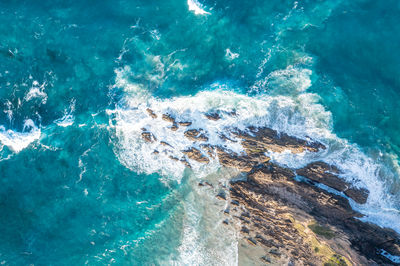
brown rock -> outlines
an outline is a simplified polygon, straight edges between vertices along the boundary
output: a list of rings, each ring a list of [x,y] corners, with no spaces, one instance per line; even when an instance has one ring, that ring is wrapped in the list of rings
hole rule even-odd
[[[196,141],[208,141],[208,139],[205,135],[200,133],[200,131],[195,129],[191,129],[193,130],[188,130],[184,132],[184,136],[188,138],[189,140]]]
[[[365,223],[358,219],[361,215],[352,209],[347,199],[319,188],[311,184],[296,181],[292,170],[280,167],[271,163],[267,163],[254,169],[248,173],[248,181],[239,181],[231,184],[231,199],[238,201],[250,214],[247,218],[242,215],[233,216],[246,223],[249,231],[245,234],[257,235],[257,241],[266,247],[276,246],[273,248],[280,251],[276,255],[281,259],[291,257],[301,265],[322,265],[331,261],[351,261],[352,265],[390,264],[391,262],[379,254],[379,250],[383,249],[394,255],[400,254],[400,239],[397,233],[388,229],[383,229],[373,224]],[[329,234],[330,240],[325,237],[326,231],[315,227],[315,233],[308,230],[302,223],[308,220],[315,220],[333,230]],[[278,260],[278,264],[287,263]],[[324,255],[319,251],[324,248]],[[332,172],[338,172],[334,169],[333,167]],[[281,247],[285,247],[284,251]]]
[[[178,130],[178,128],[177,124],[174,123],[170,128],[173,132],[174,131]]]
[[[221,200],[226,200],[226,196],[224,192],[221,192],[217,194],[216,197],[217,198]]]
[[[193,122],[179,122],[177,123],[181,126],[187,127],[193,124],[191,123]]]
[[[191,166],[189,162],[184,158],[183,158],[180,160],[186,167],[191,168]],[[200,183],[199,184],[200,186]]]
[[[250,127],[248,132],[244,132],[240,131],[236,132],[233,132],[236,136],[242,139],[242,144],[248,153],[256,153],[269,151],[278,152],[282,152],[285,150],[289,150],[294,153],[300,153],[306,150],[316,152],[321,149],[325,149],[325,146],[320,143],[316,142],[310,142],[296,138],[283,133],[278,134],[278,132],[274,130],[267,128],[252,128]]]
[[[142,132],[142,134],[141,134],[143,139],[147,142],[153,143],[152,142],[156,141],[156,139],[154,135],[150,132]]]
[[[178,158],[171,155],[170,154],[169,158],[175,161],[179,161],[179,159]]]
[[[148,108],[146,110],[150,116],[154,119],[158,117],[157,116],[152,109]]]
[[[206,118],[210,120],[216,121],[221,119],[220,115],[217,113],[208,113],[210,114],[205,114]]]
[[[340,178],[336,175],[340,171],[335,167],[329,165],[323,162],[316,162],[310,164],[303,168],[296,170],[297,174],[308,178],[316,182],[321,183],[339,191],[344,191],[350,186],[347,182]]]
[[[162,117],[163,120],[173,123],[175,123],[175,119],[169,114],[163,114]]]
[[[161,141],[160,143],[161,145],[173,148],[173,146],[172,146],[168,143],[164,141]]]
[[[367,189],[363,188],[358,188],[352,187],[343,192],[345,195],[352,199],[356,202],[360,204],[365,204],[368,198],[369,192]]]
[[[217,146],[216,151],[220,164],[227,167],[234,168],[238,169],[243,172],[248,172],[258,163],[248,160],[248,158],[246,157],[237,155],[232,152],[228,152],[223,149]]]
[[[201,151],[193,147],[189,149],[182,152],[189,158],[196,161],[203,163],[209,163],[209,159],[201,153]]]

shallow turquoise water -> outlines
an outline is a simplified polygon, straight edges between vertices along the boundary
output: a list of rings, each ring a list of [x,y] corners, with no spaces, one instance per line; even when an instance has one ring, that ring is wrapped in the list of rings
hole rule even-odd
[[[200,105],[219,97],[228,102],[265,100],[265,110],[279,118],[273,126],[295,132],[314,133],[332,148],[330,154],[324,154],[325,161],[334,160],[343,169],[352,169],[348,177],[365,186],[379,184],[383,192],[372,199],[368,206],[359,208],[379,224],[400,228],[396,215],[400,206],[398,168],[400,111],[398,105],[400,90],[400,27],[397,22],[400,14],[400,5],[395,1],[209,1],[191,2],[206,14],[196,14],[185,0],[157,1],[1,1],[0,6],[0,103],[0,148],[0,261],[8,264],[69,265],[73,263],[105,264],[109,263],[142,265],[151,263],[206,264],[207,259],[222,264],[236,263],[218,254],[209,255],[206,243],[211,237],[206,231],[207,218],[207,203],[207,196],[193,191],[193,185],[201,174],[175,171],[163,173],[164,161],[142,164],[146,159],[141,149],[131,150],[131,127],[142,122],[141,118],[128,112],[143,103],[142,96],[156,109],[173,111],[180,106],[171,99],[192,100]],[[293,100],[294,106],[290,112],[284,112],[266,99],[280,96]],[[337,157],[335,153],[346,139],[353,148]],[[186,228],[197,232],[196,242],[189,242]],[[221,89],[236,93],[228,99],[219,95]],[[367,165],[360,164],[359,156],[371,159]],[[335,134],[334,138],[315,131]],[[246,111],[256,118],[257,111]],[[217,94],[197,94],[204,91]]]

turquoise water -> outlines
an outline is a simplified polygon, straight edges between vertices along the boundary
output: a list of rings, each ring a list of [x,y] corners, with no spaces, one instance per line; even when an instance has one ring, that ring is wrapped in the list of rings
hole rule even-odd
[[[194,166],[193,172],[163,157],[157,159],[149,155],[151,149],[140,140],[140,128],[146,126],[175,146],[183,149],[191,144],[162,130],[163,124],[150,122],[142,113],[149,106],[160,113],[168,110],[178,117],[197,119],[199,126],[207,127],[200,115],[215,109],[238,110],[236,121],[223,119],[208,130],[215,135],[228,126],[265,125],[300,136],[311,136],[329,146],[324,154],[299,156],[272,154],[273,159],[284,165],[295,166],[322,159],[335,164],[347,173],[342,177],[371,190],[369,201],[364,206],[352,205],[366,215],[365,219],[399,231],[400,196],[398,158],[400,154],[400,111],[398,101],[400,94],[400,27],[398,23],[400,4],[396,1],[333,1],[191,1],[181,0],[159,1],[5,1],[0,2],[0,237],[0,262],[12,265],[36,264],[40,265],[103,264],[132,265],[155,264],[237,264],[236,232],[216,226],[224,217],[217,211],[223,208],[211,195],[197,189],[199,177],[226,183],[230,174],[219,168],[217,163],[209,167]],[[218,138],[210,138],[210,142],[218,143]]]

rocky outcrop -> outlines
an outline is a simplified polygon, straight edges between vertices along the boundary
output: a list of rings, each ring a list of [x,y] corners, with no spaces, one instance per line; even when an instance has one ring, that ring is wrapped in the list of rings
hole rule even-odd
[[[163,114],[162,117],[163,120],[170,122],[174,124],[175,124],[175,119],[172,115],[168,114]]]
[[[144,131],[143,133],[142,131],[142,135],[141,133],[143,139],[147,142],[153,143],[152,142],[156,141],[156,139],[154,135],[150,132]]]
[[[325,149],[324,145],[320,143],[311,141],[302,140],[295,137],[290,136],[285,133],[279,133],[273,129],[265,128],[259,128],[249,127],[247,131],[238,131],[233,133],[242,140],[242,145],[246,150],[251,152],[256,151],[256,152],[260,151],[265,152],[265,151],[282,152],[289,149],[292,153],[300,153],[306,150],[316,152],[321,149]]]
[[[193,148],[187,149],[189,150],[184,150],[183,153],[189,158],[196,161],[203,163],[209,163],[209,159],[201,153],[201,151],[197,149],[192,147]]]
[[[323,162],[316,162],[310,164],[303,168],[296,170],[296,173],[318,183],[323,184],[340,192],[344,192],[344,194],[358,203],[362,204],[366,203],[369,193],[366,189],[361,189],[354,187],[349,183],[344,180],[338,176],[340,172],[335,166],[329,165]]]
[[[181,126],[187,127],[193,124],[191,123],[193,122],[179,122],[177,123]]]
[[[221,119],[220,115],[217,113],[207,113],[209,114],[205,114],[206,118],[210,120],[216,121]]]
[[[296,181],[294,172],[270,163],[267,163],[249,173],[247,181],[235,182],[231,184],[231,198],[239,203],[240,208],[236,208],[236,216],[245,222],[247,235],[268,249],[275,248],[285,258],[302,265],[308,265],[312,264],[319,265],[329,262],[333,256],[342,258],[342,264],[365,265],[379,264],[380,265],[391,264],[392,262],[380,255],[380,250],[385,250],[394,255],[400,255],[400,241],[397,233],[389,229],[384,229],[372,224],[363,222],[358,219],[363,216],[352,209],[347,199],[328,192],[309,183]],[[272,256],[271,260],[279,263],[280,257]],[[242,213],[243,209],[247,211],[245,218]]]
[[[400,257],[400,236],[392,230],[362,221],[362,214],[352,209],[349,199],[359,204],[367,203],[369,191],[364,188],[359,188],[342,178],[343,173],[336,167],[323,162],[313,162],[299,169],[293,169],[280,166],[271,162],[267,153],[289,151],[293,153],[318,152],[325,149],[324,144],[308,139],[300,139],[272,129],[250,127],[244,130],[230,129],[220,133],[220,141],[241,143],[244,152],[238,154],[222,146],[208,144],[208,133],[199,128],[195,129],[191,121],[177,122],[170,114],[163,114],[162,119],[173,124],[171,130],[177,130],[179,126],[189,127],[183,134],[194,145],[182,151],[182,159],[169,155],[171,160],[178,161],[190,168],[193,163],[207,164],[216,159],[224,167],[236,169],[247,177],[231,182],[229,189],[204,181],[199,183],[199,189],[209,189],[215,191],[215,197],[229,205],[221,211],[228,217],[222,221],[226,226],[236,226],[246,248],[261,250],[263,255],[253,258],[255,264],[292,265],[391,265],[395,263],[384,256],[385,252]],[[153,143],[158,141],[152,133],[144,129],[142,136],[145,142]],[[222,118],[218,112],[205,114],[211,122]],[[161,139],[160,144],[167,148],[162,152],[167,154],[173,147]],[[149,116],[157,118],[156,114],[148,109]],[[154,150],[153,154],[162,156],[160,152]]]
[[[201,133],[202,130],[191,129],[184,132],[184,136],[188,138],[189,140],[194,141],[208,141],[208,137],[205,134]]]

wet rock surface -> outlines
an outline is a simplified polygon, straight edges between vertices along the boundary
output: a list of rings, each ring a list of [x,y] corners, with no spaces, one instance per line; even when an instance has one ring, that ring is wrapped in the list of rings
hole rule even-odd
[[[242,140],[242,144],[246,151],[264,151],[282,152],[289,149],[293,153],[300,153],[306,150],[316,152],[321,149],[325,149],[324,145],[318,142],[308,141],[299,139],[295,137],[290,136],[284,133],[279,133],[273,129],[265,128],[259,128],[249,127],[246,132],[240,131],[233,133],[237,136]]]
[[[221,119],[220,115],[217,113],[207,113],[209,114],[205,114],[206,118],[210,120],[217,121]]]
[[[145,132],[147,131],[143,132],[142,133],[142,138],[147,142],[152,142],[156,141],[156,139],[152,133],[150,132]]]
[[[158,118],[157,117],[157,116],[153,110],[149,108],[146,109],[146,110],[149,115],[150,116],[154,119]]]
[[[220,134],[221,142],[240,143],[244,151],[239,154],[229,150],[226,146],[209,144],[206,130],[199,128],[192,128],[192,121],[176,122],[175,118],[168,114],[162,114],[162,119],[171,123],[172,135],[179,126],[188,127],[184,133],[185,138],[194,144],[181,152],[182,156],[168,155],[171,160],[183,163],[186,167],[191,168],[194,163],[207,164],[216,159],[220,165],[240,171],[245,177],[232,181],[229,188],[203,181],[198,184],[200,189],[211,189],[219,202],[225,202],[225,207],[221,210],[227,218],[220,222],[228,226],[236,226],[243,240],[241,245],[249,249],[256,248],[264,252],[262,256],[254,257],[255,264],[289,265],[394,265],[392,261],[382,255],[384,251],[396,256],[400,256],[400,237],[395,231],[359,220],[363,215],[352,209],[349,199],[359,204],[364,204],[368,199],[369,191],[363,188],[357,188],[340,176],[344,174],[336,167],[323,162],[314,162],[299,169],[292,169],[272,163],[266,153],[289,151],[293,153],[318,152],[327,149],[323,144],[309,139],[300,139],[272,129],[250,127],[245,130],[228,129]],[[158,140],[151,132],[144,130],[141,137],[148,143],[156,142],[165,147],[164,154],[175,148],[162,140]],[[205,114],[211,122],[221,119],[218,113]],[[148,109],[149,116],[157,119],[157,114]],[[158,150],[152,153],[156,156],[162,156]]]
[[[305,182],[299,182],[293,179],[294,172],[269,163],[250,173],[247,181],[240,181],[231,184],[231,198],[239,202],[240,207],[250,212],[250,218],[246,218],[249,234],[259,236],[259,243],[267,248],[275,247],[287,258],[291,258],[301,265],[320,265],[340,256],[346,264],[361,265],[389,265],[393,263],[379,254],[379,250],[385,250],[394,255],[400,255],[399,236],[395,232],[389,229],[384,229],[372,224],[363,222],[358,219],[361,215],[352,209],[347,199],[328,192]],[[320,224],[315,231],[310,225],[315,223]]]
[[[184,132],[184,136],[187,138],[192,141],[208,141],[208,137],[204,134],[200,132],[203,130],[192,129]]]
[[[203,155],[201,151],[193,147],[189,149],[182,152],[187,156],[187,157],[193,160],[195,160],[202,163],[208,163],[209,161],[209,159],[205,156]]]

